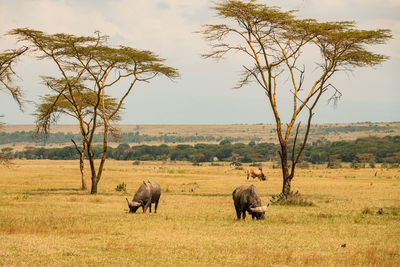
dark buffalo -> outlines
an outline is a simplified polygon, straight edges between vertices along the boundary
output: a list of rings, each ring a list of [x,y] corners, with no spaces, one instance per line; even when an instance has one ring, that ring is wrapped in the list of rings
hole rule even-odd
[[[256,218],[257,219],[265,219],[265,212],[269,204],[266,206],[262,206],[261,199],[258,194],[256,190],[255,186],[251,185],[250,186],[244,185],[238,187],[234,190],[232,194],[235,208],[236,209],[237,219],[241,219],[240,218],[242,214],[243,221],[246,216],[246,210],[252,217],[252,219]]]
[[[143,181],[143,182],[138,189],[134,196],[132,201],[129,201],[126,197],[126,199],[128,203],[129,209],[131,213],[135,213],[139,207],[142,207],[144,214],[146,211],[148,207],[151,214],[151,204],[155,202],[155,213],[157,212],[157,208],[159,200],[161,193],[161,189],[160,185],[154,182],[150,182],[150,181],[147,182]]]
[[[266,178],[264,174],[263,173],[262,168],[249,168],[247,171],[247,180],[249,180],[250,175],[253,179],[257,177],[258,179],[259,177],[260,181],[262,180],[266,180]]]

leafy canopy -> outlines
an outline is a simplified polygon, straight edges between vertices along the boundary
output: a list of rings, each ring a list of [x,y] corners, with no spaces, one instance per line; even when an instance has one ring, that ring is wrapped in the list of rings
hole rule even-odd
[[[243,78],[239,81],[238,88],[246,84],[254,77],[266,91],[271,94],[275,76],[279,76],[286,64],[294,70],[302,49],[307,44],[314,44],[319,48],[321,55],[320,68],[328,79],[330,73],[350,67],[358,67],[371,66],[382,63],[389,57],[367,50],[367,45],[382,44],[388,39],[392,37],[390,30],[385,29],[371,30],[358,30],[354,21],[336,22],[319,22],[313,19],[297,19],[294,11],[282,11],[277,7],[270,7],[252,0],[246,2],[242,1],[227,0],[216,3],[213,8],[219,17],[226,19],[229,23],[221,24],[205,24],[201,32],[206,40],[210,42],[212,50],[203,56],[207,58],[221,58],[229,52],[238,51],[246,54],[256,61],[254,67],[245,67]],[[323,77],[322,82],[327,81]]]
[[[19,49],[7,50],[0,54],[0,91],[8,91],[19,105],[20,109],[22,109],[22,102],[23,94],[21,89],[19,86],[13,85],[15,78],[17,75],[13,68],[19,56],[26,52],[28,48],[27,47],[23,47]]]
[[[131,91],[137,81],[148,81],[160,75],[173,79],[180,76],[177,70],[164,64],[165,60],[150,51],[137,49],[125,46],[112,47],[107,44],[108,36],[102,35],[96,31],[94,36],[86,37],[60,33],[56,34],[48,34],[41,31],[25,28],[17,28],[8,33],[17,37],[18,41],[26,43],[30,48],[31,53],[39,59],[48,59],[55,62],[62,77],[42,77],[45,83],[54,93],[41,99],[43,104],[39,106],[36,114],[39,128],[47,133],[52,122],[57,119],[60,112],[77,118],[80,122],[83,131],[85,117],[92,116],[86,123],[87,133],[97,127],[97,121],[101,116],[103,124],[119,120],[119,112],[126,97]],[[119,91],[122,96],[118,98],[107,97],[106,91],[112,88]],[[126,79],[127,89],[121,93],[121,88],[115,85]]]

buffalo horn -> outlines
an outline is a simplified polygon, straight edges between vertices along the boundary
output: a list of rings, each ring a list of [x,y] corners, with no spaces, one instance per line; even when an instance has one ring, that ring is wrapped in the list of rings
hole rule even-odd
[[[261,206],[263,207],[250,208],[250,210],[254,212],[261,213],[266,211],[268,206]]]
[[[139,202],[133,201],[132,203],[131,201],[131,206],[135,207],[143,205]]]

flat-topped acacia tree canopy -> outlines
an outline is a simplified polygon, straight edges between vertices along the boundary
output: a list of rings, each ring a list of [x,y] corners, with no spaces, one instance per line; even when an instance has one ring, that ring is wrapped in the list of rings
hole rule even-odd
[[[10,35],[14,36],[30,48],[30,54],[41,60],[46,59],[54,62],[59,73],[60,77],[49,77],[43,76],[43,82],[53,93],[42,98],[42,103],[37,106],[36,119],[37,132],[48,133],[52,124],[59,118],[58,114],[68,115],[76,118],[80,126],[80,130],[83,140],[83,150],[87,149],[91,172],[92,184],[91,193],[97,193],[97,185],[101,177],[107,153],[108,133],[116,132],[111,123],[120,121],[120,112],[126,98],[131,92],[136,82],[147,82],[160,75],[173,79],[178,78],[179,74],[177,70],[164,64],[165,60],[151,51],[141,50],[126,46],[113,47],[108,45],[108,36],[95,32],[94,36],[77,36],[63,33],[49,34],[40,31],[27,28],[19,28],[9,31]],[[103,137],[103,151],[99,166],[96,171],[92,148],[92,144],[96,129],[102,125]],[[119,97],[109,97],[116,88],[123,93]],[[121,90],[121,84],[126,88]]]
[[[15,85],[14,80],[15,82],[15,77],[18,77],[14,70],[14,66],[21,55],[25,53],[28,49],[27,47],[23,47],[18,49],[13,49],[7,50],[1,53],[0,54],[0,91],[4,91],[10,93],[15,101],[18,105],[21,111],[23,108],[23,92],[19,86]],[[9,161],[7,156],[0,151],[0,164],[7,164]],[[4,125],[0,122],[0,128]]]
[[[21,88],[18,86],[14,85],[14,81],[17,76],[16,72],[14,70],[14,66],[19,57],[27,51],[29,47],[21,47],[23,48],[7,50],[1,53],[0,54],[0,91],[7,91],[11,94],[13,98],[17,103],[20,109],[22,110],[23,94]]]

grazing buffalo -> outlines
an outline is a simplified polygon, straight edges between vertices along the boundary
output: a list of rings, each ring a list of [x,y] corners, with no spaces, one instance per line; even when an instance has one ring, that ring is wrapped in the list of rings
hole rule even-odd
[[[151,214],[151,204],[155,202],[155,213],[157,212],[157,208],[159,200],[161,193],[161,189],[160,185],[154,182],[150,182],[150,181],[147,182],[143,181],[143,182],[138,189],[134,196],[132,201],[129,201],[126,197],[126,199],[128,203],[129,209],[131,213],[135,213],[139,207],[142,207],[143,211],[144,214],[149,206],[149,211]]]
[[[252,217],[252,219],[256,218],[257,220],[265,218],[265,212],[269,204],[266,206],[262,206],[260,197],[259,196],[254,185],[246,186],[248,185],[244,185],[236,188],[232,193],[234,204],[236,211],[238,221],[242,215],[243,221],[246,216],[246,210]]]
[[[247,180],[249,180],[250,175],[253,179],[257,177],[258,179],[259,177],[260,181],[262,180],[266,180],[266,178],[264,174],[263,173],[262,168],[249,168],[247,171]]]

